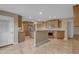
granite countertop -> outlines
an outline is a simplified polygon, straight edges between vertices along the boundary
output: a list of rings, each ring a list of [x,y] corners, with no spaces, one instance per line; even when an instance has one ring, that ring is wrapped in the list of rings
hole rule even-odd
[[[35,31],[55,31],[53,30],[58,31],[66,31],[64,29],[60,28],[56,28],[50,29],[44,28],[42,29],[38,29]]]

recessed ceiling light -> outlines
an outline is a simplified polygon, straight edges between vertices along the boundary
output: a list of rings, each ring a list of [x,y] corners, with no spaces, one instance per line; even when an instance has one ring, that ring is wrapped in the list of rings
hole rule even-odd
[[[39,14],[42,15],[44,13],[40,11]]]

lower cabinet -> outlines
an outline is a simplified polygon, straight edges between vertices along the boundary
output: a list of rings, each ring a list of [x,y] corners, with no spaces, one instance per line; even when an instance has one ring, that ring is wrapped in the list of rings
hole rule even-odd
[[[65,33],[64,31],[52,31],[54,32],[49,32],[48,34],[49,38],[61,39],[64,39],[65,35],[64,37]]]
[[[56,34],[56,38],[59,39],[64,39],[64,31],[57,31]]]
[[[22,42],[25,41],[25,33],[22,32],[18,32],[18,42]]]
[[[79,35],[79,27],[74,27],[74,35]]]

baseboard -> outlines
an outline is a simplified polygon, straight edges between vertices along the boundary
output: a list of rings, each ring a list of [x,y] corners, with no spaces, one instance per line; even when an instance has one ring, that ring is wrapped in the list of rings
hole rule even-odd
[[[2,43],[1,45],[0,43],[0,47],[5,47],[6,46],[13,45],[13,43]]]

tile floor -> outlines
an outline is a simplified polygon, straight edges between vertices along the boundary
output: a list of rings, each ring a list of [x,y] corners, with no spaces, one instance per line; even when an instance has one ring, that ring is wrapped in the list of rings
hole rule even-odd
[[[66,40],[60,40],[50,39],[50,41],[38,47],[33,47],[33,39],[29,38],[28,39],[27,37],[25,41],[20,43],[16,45],[12,45],[0,48],[0,54],[66,54],[79,53],[79,36],[77,36],[77,38]]]

